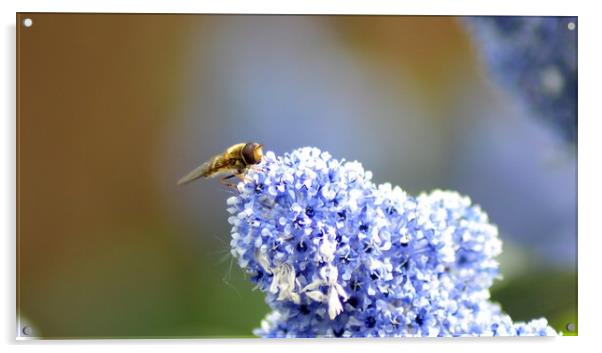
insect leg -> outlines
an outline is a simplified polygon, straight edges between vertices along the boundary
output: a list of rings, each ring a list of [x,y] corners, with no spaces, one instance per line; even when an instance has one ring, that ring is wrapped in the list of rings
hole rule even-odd
[[[233,174],[231,175],[230,175],[220,178],[220,182],[221,184],[233,189],[235,189],[237,184],[228,182],[226,181],[238,175],[237,174]]]
[[[257,172],[262,172],[264,173],[268,171],[266,169],[255,165],[251,165],[250,167],[249,165],[249,168]]]

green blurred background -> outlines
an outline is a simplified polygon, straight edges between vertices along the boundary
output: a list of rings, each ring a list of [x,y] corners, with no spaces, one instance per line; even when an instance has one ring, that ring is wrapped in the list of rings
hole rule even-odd
[[[464,26],[455,17],[52,14],[17,14],[18,88],[18,294],[19,330],[28,325],[32,336],[48,338],[155,337],[248,337],[269,309],[229,255],[229,230],[225,208],[228,192],[213,180],[176,188],[175,181],[197,164],[235,142],[259,141],[278,154],[309,144],[331,152],[337,158],[357,159],[374,172],[376,182],[390,181],[412,193],[439,188],[452,188],[468,195],[485,209],[499,227],[505,250],[500,259],[504,278],[494,286],[492,297],[517,321],[546,316],[554,327],[568,335],[566,324],[577,324],[576,211],[576,154],[573,146],[568,146],[544,124],[522,112],[489,78]],[[20,24],[27,16],[34,21],[29,29]]]

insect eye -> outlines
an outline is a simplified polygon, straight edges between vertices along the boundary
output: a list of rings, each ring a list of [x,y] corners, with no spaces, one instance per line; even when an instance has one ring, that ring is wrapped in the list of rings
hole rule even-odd
[[[243,161],[247,164],[256,164],[257,162],[255,159],[254,151],[255,149],[254,145],[257,145],[254,143],[248,143],[243,147],[241,155],[243,159]]]

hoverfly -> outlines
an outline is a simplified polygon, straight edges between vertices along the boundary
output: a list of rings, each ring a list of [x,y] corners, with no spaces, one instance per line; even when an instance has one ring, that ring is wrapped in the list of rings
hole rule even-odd
[[[178,181],[178,185],[186,184],[199,178],[210,178],[219,175],[228,174],[219,180],[226,185],[226,180],[236,176],[242,180],[245,172],[253,165],[260,163],[263,156],[262,145],[254,142],[241,143],[231,146],[223,153],[215,156],[204,163],[183,177]]]

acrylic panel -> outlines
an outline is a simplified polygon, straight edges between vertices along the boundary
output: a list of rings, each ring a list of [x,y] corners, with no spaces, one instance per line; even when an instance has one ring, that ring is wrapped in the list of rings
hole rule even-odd
[[[515,17],[131,14],[19,13],[17,17],[17,337],[58,339],[107,338],[398,337],[577,335],[577,17]]]

